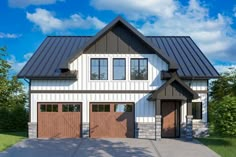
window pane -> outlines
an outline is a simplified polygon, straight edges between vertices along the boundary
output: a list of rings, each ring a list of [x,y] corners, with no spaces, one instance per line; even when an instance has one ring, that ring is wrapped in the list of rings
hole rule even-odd
[[[45,112],[46,110],[46,106],[44,105],[40,105],[40,110],[41,112]]]
[[[125,59],[113,59],[113,79],[116,80],[124,80],[126,79],[125,74]]]
[[[74,106],[75,105],[71,104],[69,106],[69,112],[73,112],[74,110]]]
[[[122,104],[115,104],[114,111],[115,112],[132,112],[132,105]]]
[[[132,112],[132,105],[126,105],[126,107],[125,111],[128,112]]]
[[[192,109],[193,119],[202,119],[202,103],[200,102],[192,102]]]
[[[92,105],[92,112],[97,112],[98,110],[98,105]]]
[[[140,58],[138,59],[131,59],[131,80],[147,80],[148,78],[148,61],[149,60]]]
[[[58,105],[53,105],[53,112],[58,112]]]
[[[108,63],[107,59],[100,59],[100,80],[107,80],[108,78]]]
[[[68,112],[68,105],[62,105],[62,112]]]
[[[75,105],[74,108],[74,112],[80,112],[80,105]]]
[[[52,105],[48,104],[47,105],[47,112],[52,112]]]
[[[105,105],[105,112],[110,112],[110,105]]]
[[[90,75],[91,79],[92,80],[98,80],[99,78],[99,59],[91,59],[91,77]]]
[[[138,65],[138,60],[136,59],[131,59],[131,80],[137,80],[139,76]]]
[[[147,59],[140,59],[139,62],[139,79],[142,80],[147,80],[148,79],[147,64]]]
[[[104,105],[99,105],[99,112],[103,112],[104,110]]]

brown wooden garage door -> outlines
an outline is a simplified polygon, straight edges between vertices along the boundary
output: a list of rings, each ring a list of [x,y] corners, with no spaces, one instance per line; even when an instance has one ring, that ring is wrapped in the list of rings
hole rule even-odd
[[[95,138],[103,138],[101,137],[108,138],[123,138],[127,137],[130,138],[134,137],[134,105],[131,103],[91,103],[90,106],[90,137]]]
[[[38,104],[38,137],[41,138],[71,138],[80,137],[81,133],[81,103],[42,103]]]

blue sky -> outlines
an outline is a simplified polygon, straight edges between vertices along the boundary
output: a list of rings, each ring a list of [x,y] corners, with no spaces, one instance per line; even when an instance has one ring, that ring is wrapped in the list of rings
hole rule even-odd
[[[1,21],[0,28],[0,46],[6,46],[8,51],[8,60],[12,63],[14,74],[19,71],[45,38],[48,35],[94,35],[119,14],[145,35],[186,35],[191,37],[219,71],[223,71],[231,66],[236,67],[236,57],[235,53],[236,47],[236,0],[228,0],[225,2],[218,0],[205,1],[201,0],[183,0],[179,1],[169,0],[139,0],[141,1],[133,0],[90,0],[86,1],[82,0],[0,0],[0,17]]]

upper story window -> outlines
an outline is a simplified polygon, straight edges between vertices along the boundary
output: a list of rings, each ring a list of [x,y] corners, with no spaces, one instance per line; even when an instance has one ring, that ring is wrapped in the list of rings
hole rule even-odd
[[[132,58],[131,61],[131,80],[148,80],[148,59],[146,58]]]
[[[192,111],[193,119],[202,119],[202,102],[192,102]]]
[[[90,79],[93,80],[108,80],[108,59],[100,58],[92,58],[91,61],[91,66]]]
[[[119,59],[121,58],[117,59],[119,58],[114,58],[113,61],[113,80],[125,80],[126,78],[126,72],[125,67],[126,69],[126,63],[125,59]]]

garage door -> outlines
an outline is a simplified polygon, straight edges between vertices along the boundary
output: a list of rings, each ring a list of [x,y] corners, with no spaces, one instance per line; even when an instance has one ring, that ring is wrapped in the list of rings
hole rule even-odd
[[[127,137],[130,138],[134,137],[134,105],[131,103],[91,103],[90,106],[90,137],[95,138],[103,138],[101,137],[108,138],[123,138]]]
[[[38,104],[38,137],[41,138],[71,138],[80,137],[81,133],[81,103],[42,103]]]

